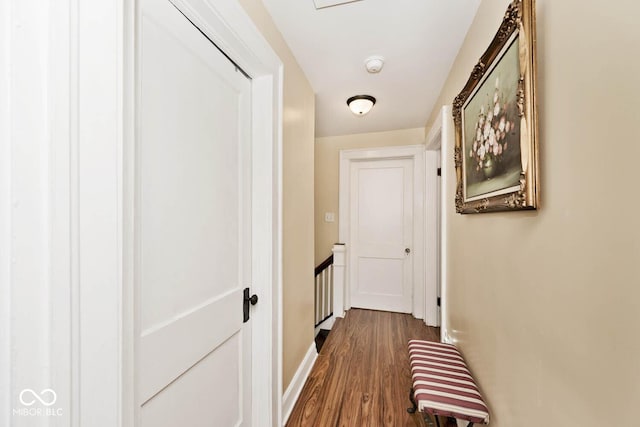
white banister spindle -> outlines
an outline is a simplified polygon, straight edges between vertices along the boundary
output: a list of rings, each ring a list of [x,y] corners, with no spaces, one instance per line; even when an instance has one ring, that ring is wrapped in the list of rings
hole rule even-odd
[[[315,281],[315,302],[314,300],[315,308],[315,323],[317,324],[320,320],[319,306],[320,302],[320,291],[319,293],[320,285],[320,276],[316,276]]]
[[[329,295],[328,282],[328,276],[329,268],[328,268],[323,271],[322,276],[323,289],[322,310],[322,316],[323,320],[328,314],[328,307],[327,303]]]
[[[329,312],[333,314],[333,308],[334,288],[334,275],[333,277],[334,271],[333,273],[334,268],[332,264],[329,277],[330,285],[330,295],[328,299],[329,301]]]

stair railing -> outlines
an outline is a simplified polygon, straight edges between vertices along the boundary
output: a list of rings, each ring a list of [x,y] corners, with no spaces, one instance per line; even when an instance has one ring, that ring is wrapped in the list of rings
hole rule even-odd
[[[333,254],[315,268],[315,328],[333,315],[333,261],[334,257]]]

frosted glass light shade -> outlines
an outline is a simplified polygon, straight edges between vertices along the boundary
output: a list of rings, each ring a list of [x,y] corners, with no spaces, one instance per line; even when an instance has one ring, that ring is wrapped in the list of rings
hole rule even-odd
[[[371,110],[377,100],[373,97],[368,95],[357,95],[352,97],[347,100],[347,104],[352,112],[357,116],[361,116],[367,114]]]

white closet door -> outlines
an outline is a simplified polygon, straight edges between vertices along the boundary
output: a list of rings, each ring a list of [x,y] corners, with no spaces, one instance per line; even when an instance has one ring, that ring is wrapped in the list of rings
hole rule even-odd
[[[412,312],[412,285],[413,257],[411,253],[413,234],[413,161],[409,159],[357,161],[351,162],[351,201],[350,205],[351,235],[350,261],[351,275],[351,305],[354,307],[408,313]]]
[[[139,48],[139,144],[136,151],[136,271],[139,344],[137,351],[137,392],[141,427],[251,426],[251,323],[243,323],[243,289],[251,283],[250,152],[251,130],[250,81],[191,23],[168,0],[142,0],[141,5],[141,22]]]

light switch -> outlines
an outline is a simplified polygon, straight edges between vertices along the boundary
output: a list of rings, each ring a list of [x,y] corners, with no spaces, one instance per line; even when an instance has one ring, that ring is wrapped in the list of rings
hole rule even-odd
[[[325,213],[325,222],[330,223],[334,222],[335,220],[335,216],[333,212],[329,212]]]

